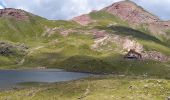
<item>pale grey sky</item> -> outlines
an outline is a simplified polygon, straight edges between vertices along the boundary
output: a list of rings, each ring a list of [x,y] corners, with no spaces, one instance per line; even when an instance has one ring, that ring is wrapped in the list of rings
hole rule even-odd
[[[122,0],[0,0],[0,9],[5,8],[3,7],[10,8],[17,8],[22,9],[46,18],[51,19],[69,19],[75,16],[90,12],[92,10],[97,10],[112,4],[113,3]],[[170,19],[170,0],[132,0],[150,12],[158,16],[162,19],[166,20]]]

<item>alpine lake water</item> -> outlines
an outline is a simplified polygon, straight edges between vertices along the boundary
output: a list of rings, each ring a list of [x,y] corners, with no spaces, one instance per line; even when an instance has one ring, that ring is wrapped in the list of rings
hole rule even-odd
[[[14,87],[12,86],[17,86],[17,84],[22,83],[32,82],[43,83],[50,83],[66,81],[76,80],[79,79],[91,76],[93,74],[85,73],[71,72],[63,71],[65,70],[55,69],[39,69],[35,70],[0,70],[0,89],[4,89]]]

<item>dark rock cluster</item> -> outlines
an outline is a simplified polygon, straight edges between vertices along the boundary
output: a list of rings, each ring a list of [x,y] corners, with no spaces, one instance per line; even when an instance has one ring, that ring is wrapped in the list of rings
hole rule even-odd
[[[150,51],[143,53],[143,59],[149,59],[157,61],[165,62],[169,60],[169,57],[159,52],[155,51]]]
[[[27,47],[23,44],[15,45],[10,43],[4,42],[0,42],[0,55],[5,56],[16,55],[20,54],[18,55],[24,55],[25,54],[27,49],[29,48]]]
[[[124,56],[124,58],[129,59],[139,59],[143,60],[141,59],[146,60],[151,60],[163,62],[169,61],[169,57],[159,52],[155,51],[146,51],[142,53],[139,53],[132,49]]]

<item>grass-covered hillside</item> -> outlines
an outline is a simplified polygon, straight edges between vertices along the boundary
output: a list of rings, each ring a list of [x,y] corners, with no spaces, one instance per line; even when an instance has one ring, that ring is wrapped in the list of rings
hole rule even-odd
[[[29,13],[21,10],[11,9],[4,9],[3,13],[0,13],[0,69],[32,69],[57,68],[64,69],[68,71],[74,71],[104,74],[108,75],[102,76],[104,75],[92,77],[75,81],[50,84],[36,83],[24,83],[21,88],[15,88],[8,90],[0,91],[0,100],[74,100],[78,99],[89,100],[165,100],[170,94],[170,39],[170,27],[159,22],[153,23],[131,23],[134,21],[140,22],[139,18],[135,17],[132,21],[125,20],[124,16],[120,14],[114,16],[114,12],[110,13],[110,8],[107,7],[108,11],[106,9],[98,11],[94,11],[90,13],[67,21],[61,20],[49,20]],[[125,56],[131,48],[143,57],[140,59],[125,59]],[[162,25],[167,27],[159,27],[156,25]],[[117,10],[123,12],[125,10]],[[5,10],[9,10],[6,13]],[[107,74],[113,74],[110,76]]]
[[[160,39],[155,36],[148,30],[141,25],[133,27],[126,21],[121,20],[118,16],[113,15],[103,11],[96,11],[92,12],[88,15],[92,21],[90,25],[83,26],[73,21],[56,21],[48,20],[32,14],[26,13],[29,19],[25,21],[26,20],[17,20],[14,18],[9,17],[3,18],[5,17],[0,18],[0,36],[1,42],[5,42],[4,46],[0,47],[0,49],[9,48],[9,51],[13,53],[6,55],[0,54],[0,69],[36,68],[40,67],[51,68],[60,68],[73,71],[77,71],[99,73],[131,74],[129,75],[137,74],[142,75],[146,73],[152,76],[156,76],[169,78],[168,70],[170,70],[169,65],[169,61],[146,60],[127,60],[123,58],[125,54],[121,52],[128,52],[122,48],[115,42],[111,41],[114,36],[119,36],[121,41],[121,38],[127,38],[135,41],[142,45],[144,50],[142,51],[155,51],[159,52],[164,55],[170,56],[170,46],[168,42]],[[96,32],[105,30],[105,35],[111,36],[111,40],[105,40],[106,42],[94,49],[93,46],[99,38],[95,38],[93,30],[97,30]],[[18,45],[21,45],[25,47],[22,54]],[[9,43],[14,48],[10,48]]]

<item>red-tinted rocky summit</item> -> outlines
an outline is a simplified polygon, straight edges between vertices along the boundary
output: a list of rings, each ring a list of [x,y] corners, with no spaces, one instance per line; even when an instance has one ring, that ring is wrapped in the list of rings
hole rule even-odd
[[[0,9],[0,17],[5,17],[3,18],[8,17],[13,18],[17,20],[28,20],[28,16],[27,16],[25,11],[18,9],[8,8],[4,8],[6,9]]]
[[[120,17],[120,18],[129,22],[138,24],[145,23],[151,23],[159,21],[159,18],[158,17],[151,14],[144,10],[143,8],[128,0],[124,1],[123,1],[115,3],[110,6],[103,9],[101,9],[107,12]]]

